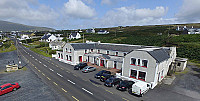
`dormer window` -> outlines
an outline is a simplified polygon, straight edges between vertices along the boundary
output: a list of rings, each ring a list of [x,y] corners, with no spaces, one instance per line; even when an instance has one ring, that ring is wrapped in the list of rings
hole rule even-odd
[[[107,55],[109,55],[109,51],[107,51]]]
[[[118,52],[117,51],[115,55],[118,56]]]
[[[91,49],[91,52],[93,52],[93,49]]]
[[[87,50],[85,50],[85,54],[87,54]]]
[[[67,53],[67,49],[66,47],[66,51]]]
[[[98,50],[98,53],[100,53],[100,50]]]
[[[127,53],[124,53],[124,57],[126,54]]]
[[[70,54],[72,52],[71,48],[70,50]]]

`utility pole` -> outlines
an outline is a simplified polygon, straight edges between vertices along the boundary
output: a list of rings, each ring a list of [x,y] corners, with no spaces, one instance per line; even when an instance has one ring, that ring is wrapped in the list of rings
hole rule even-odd
[[[83,44],[84,42],[84,32],[83,34]]]

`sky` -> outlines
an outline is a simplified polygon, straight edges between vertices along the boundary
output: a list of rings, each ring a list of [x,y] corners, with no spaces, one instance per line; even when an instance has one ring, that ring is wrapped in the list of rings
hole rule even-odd
[[[190,23],[200,23],[200,0],[0,0],[0,20],[8,21],[28,25],[44,27],[48,27],[60,30],[73,29],[78,29],[106,27],[126,26],[157,25],[167,24]]]

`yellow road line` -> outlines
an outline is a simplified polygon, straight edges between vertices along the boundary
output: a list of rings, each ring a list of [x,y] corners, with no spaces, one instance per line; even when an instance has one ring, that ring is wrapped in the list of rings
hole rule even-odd
[[[42,72],[40,70],[37,71]]]
[[[74,74],[73,74],[76,78],[78,76]]]
[[[64,92],[67,92],[65,89],[61,88]]]
[[[58,67],[58,65],[55,66]]]
[[[67,71],[65,71],[69,73],[71,72]]]
[[[36,67],[35,67],[36,69],[38,68]]]
[[[106,91],[108,92],[112,94],[113,94],[111,91],[107,90]]]
[[[45,74],[43,73],[41,74],[45,76]]]
[[[130,100],[125,99],[127,98],[122,98],[123,100],[128,101]]]
[[[74,98],[76,101],[80,101],[78,99],[73,96],[71,97]]]
[[[97,84],[92,83],[94,86],[98,87],[100,86],[95,85]]]
[[[47,78],[48,80],[52,80],[48,77]]]
[[[58,86],[58,84],[54,82],[53,83]]]
[[[63,68],[60,69],[65,70]]]

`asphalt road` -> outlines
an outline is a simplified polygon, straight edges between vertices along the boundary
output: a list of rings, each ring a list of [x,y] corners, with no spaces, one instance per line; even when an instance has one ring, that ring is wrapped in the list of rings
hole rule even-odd
[[[33,69],[33,71],[41,77],[48,85],[61,94],[69,101],[75,100],[80,101],[118,101],[127,100],[126,98],[119,96],[108,90],[101,87],[93,83],[88,80],[82,78],[78,76],[70,71],[69,70],[70,66],[69,68],[67,68],[67,64],[65,67],[62,67],[51,60],[48,60],[44,57],[33,52],[23,46],[19,44],[18,45],[19,53],[27,60]]]

